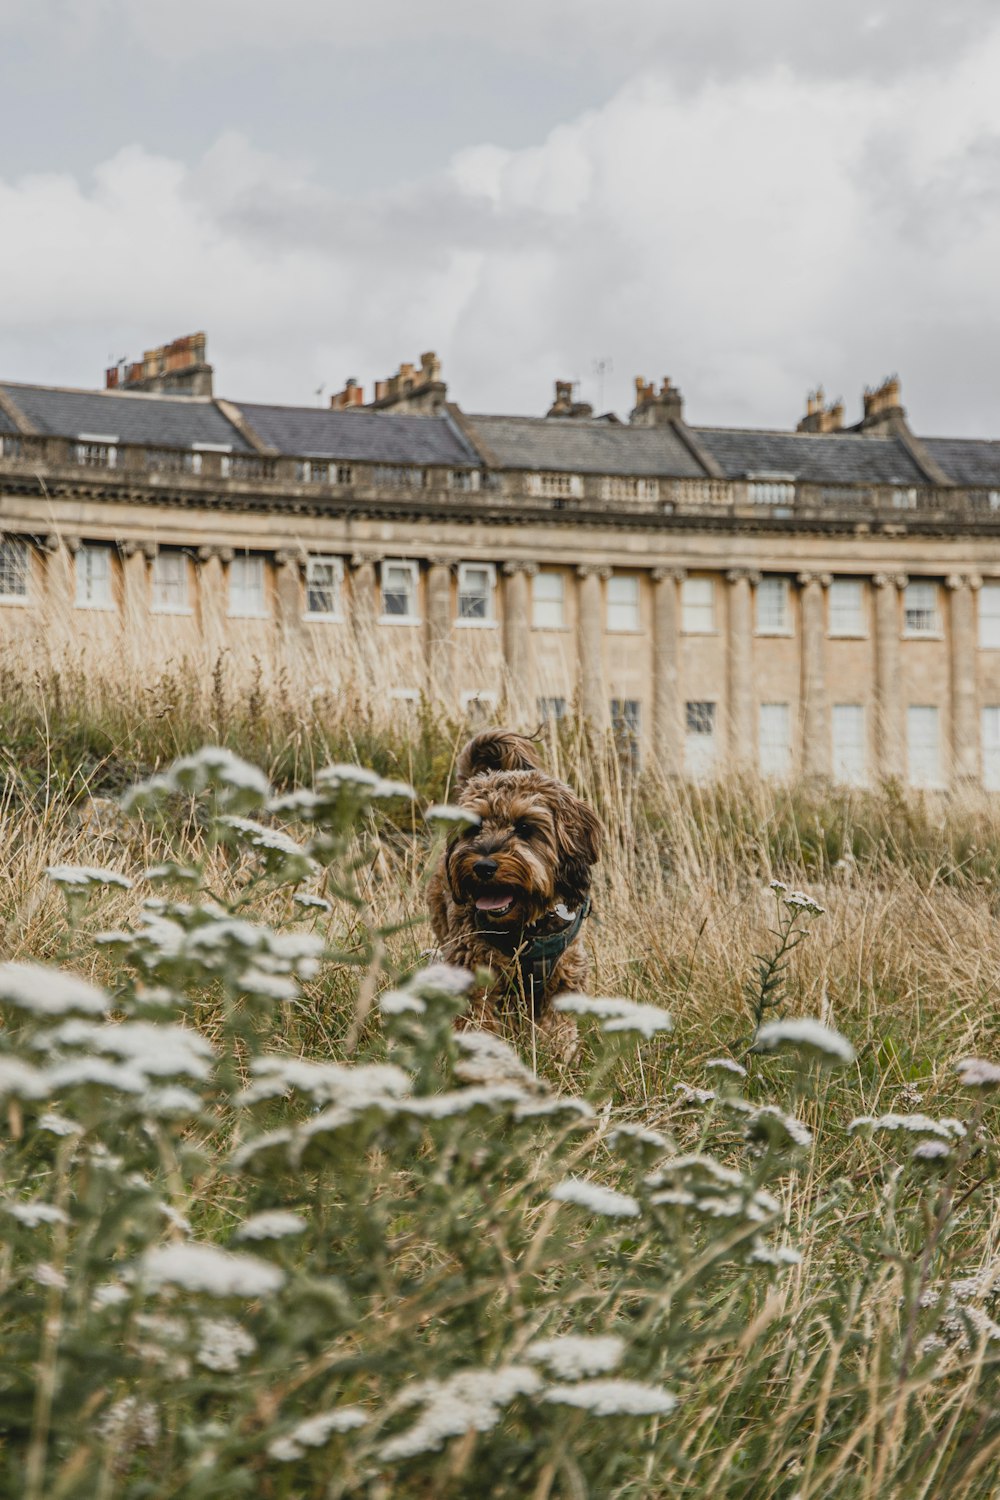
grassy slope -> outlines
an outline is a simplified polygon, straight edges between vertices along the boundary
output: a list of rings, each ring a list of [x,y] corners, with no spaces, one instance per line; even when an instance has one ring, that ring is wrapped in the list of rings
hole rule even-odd
[[[995,1492],[1000,1440],[992,1417],[992,1377],[973,1358],[956,1356],[947,1380],[916,1397],[917,1424],[905,1426],[881,1382],[886,1347],[898,1331],[900,1282],[921,1259],[920,1231],[909,1246],[910,1265],[894,1265],[859,1247],[876,1220],[887,1188],[877,1152],[847,1138],[844,1126],[857,1113],[917,1109],[936,1115],[966,1112],[951,1067],[962,1056],[1000,1057],[997,997],[1000,945],[995,917],[1000,818],[986,800],[909,801],[893,789],[870,795],[729,785],[703,792],[652,785],[629,791],[608,764],[571,742],[549,747],[554,764],[599,803],[609,832],[589,934],[597,992],[655,1001],[675,1014],[675,1036],[619,1070],[613,1105],[622,1116],[669,1128],[685,1147],[701,1140],[705,1111],[675,1092],[675,1084],[708,1085],[703,1063],[723,1051],[739,1057],[751,1032],[745,989],[774,913],[766,882],[776,876],[809,889],[827,908],[789,966],[786,1011],[822,1017],[848,1034],[858,1050],[858,1066],[837,1078],[821,1101],[802,1100],[801,1115],[817,1132],[818,1150],[783,1183],[790,1211],[789,1238],[806,1252],[803,1263],[775,1286],[729,1347],[693,1349],[685,1375],[685,1423],[669,1465],[623,1494],[768,1496],[800,1474],[802,1494],[985,1496]],[[0,812],[0,957],[96,962],[81,933],[67,932],[63,899],[40,878],[46,863],[105,863],[134,873],[158,852],[146,835],[86,821],[86,797],[114,793],[137,775],[206,740],[221,740],[289,782],[328,759],[352,759],[412,778],[428,801],[443,796],[461,727],[422,719],[411,738],[349,720],[335,702],[270,707],[219,693],[185,697],[178,682],[153,684],[145,700],[81,691],[67,678],[58,683],[9,682],[0,697],[0,730],[7,781]],[[416,827],[386,826],[365,880],[377,920],[413,920],[390,944],[393,964],[409,966],[430,937],[421,922],[422,836]],[[310,1007],[289,1014],[289,1044],[338,1055],[356,1012],[357,970],[328,970],[313,988]],[[949,1255],[957,1270],[974,1271],[989,1263],[1000,1227],[993,1182],[986,1168],[970,1172]],[[133,892],[103,895],[85,910],[84,933],[127,922],[147,892],[139,882]],[[855,1196],[852,1220],[828,1212],[846,1180]],[[773,1074],[758,1065],[747,1095],[772,1098]],[[261,916],[280,919],[286,898],[278,895]],[[541,1067],[557,1076],[561,1065],[541,1056]],[[343,940],[343,912],[330,919]],[[585,1087],[585,1063],[571,1084]]]

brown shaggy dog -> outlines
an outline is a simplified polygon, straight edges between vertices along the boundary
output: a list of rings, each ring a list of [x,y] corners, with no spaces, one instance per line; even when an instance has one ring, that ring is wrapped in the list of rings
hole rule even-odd
[[[542,1025],[564,1031],[566,1022],[548,1009],[553,995],[585,989],[589,965],[579,932],[590,905],[591,868],[598,858],[600,827],[595,813],[564,784],[541,769],[533,742],[509,730],[495,729],[477,734],[462,750],[456,766],[457,805],[475,815],[477,822],[452,840],[428,887],[432,924],[444,961],[468,969],[490,969],[495,977],[480,998],[482,1014],[474,1018],[487,1024],[508,1006],[527,1011]]]

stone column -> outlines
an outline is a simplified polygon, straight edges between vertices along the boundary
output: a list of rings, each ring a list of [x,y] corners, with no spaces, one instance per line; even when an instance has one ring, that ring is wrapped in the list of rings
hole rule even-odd
[[[872,580],[876,591],[875,606],[876,650],[876,703],[875,726],[876,764],[881,778],[905,779],[905,758],[900,667],[900,636],[899,595],[909,582],[905,574],[876,574]]]
[[[304,554],[297,549],[278,549],[275,553],[275,594],[277,627],[280,641],[287,646],[300,643],[303,635],[303,622],[304,604],[302,582],[302,572],[305,561]]]
[[[426,586],[426,636],[429,689],[431,700],[441,699],[451,706],[452,686],[452,618],[451,569],[447,563],[436,561],[429,565]]]
[[[679,775],[683,769],[684,729],[683,696],[681,681],[679,640],[680,636],[680,586],[687,574],[683,568],[657,567],[651,573],[654,587],[653,621],[653,754],[661,770],[667,775]]]
[[[531,643],[531,579],[539,570],[535,562],[510,561],[503,564],[503,644],[505,663],[505,698],[513,713],[518,716],[532,713],[533,683],[533,667]]]
[[[802,590],[802,648],[801,652],[802,736],[801,768],[806,777],[829,777],[832,767],[832,751],[826,678],[826,645],[825,590],[829,588],[833,578],[829,574],[801,573],[797,577]]]
[[[70,631],[76,591],[75,574],[75,557],[81,546],[81,538],[74,536],[59,536],[54,534],[47,537],[45,543],[46,560],[45,601],[46,634],[53,643],[53,632],[61,630]]]
[[[378,656],[377,623],[379,608],[377,565],[381,560],[381,553],[366,551],[354,553],[351,558],[350,600],[349,607],[354,637],[356,658],[355,662],[356,676],[368,683],[374,675]]]
[[[753,710],[753,638],[754,630],[752,589],[760,582],[761,573],[745,569],[732,569],[725,574],[730,586],[728,601],[729,645],[728,656],[728,710],[730,745],[730,759],[733,769],[745,772],[756,767],[756,740]]]
[[[956,781],[973,781],[980,779],[980,764],[977,704],[977,647],[974,596],[983,581],[976,575],[955,575],[946,578],[946,585],[951,592],[950,607],[951,743],[953,775]]]
[[[122,625],[126,646],[133,658],[141,656],[148,642],[150,603],[150,588],[149,567],[157,553],[156,544],[128,540],[118,545],[122,560],[123,592]]]
[[[197,585],[198,617],[203,645],[210,660],[213,664],[227,645],[227,626],[229,603],[227,565],[233,561],[234,549],[226,546],[205,545],[198,548],[197,556],[199,564]]]
[[[601,580],[610,577],[612,570],[606,566],[582,563],[576,570],[579,581],[578,598],[578,699],[581,716],[595,729],[602,730],[606,727],[609,716],[609,706],[606,700],[603,664],[603,646],[604,624]]]

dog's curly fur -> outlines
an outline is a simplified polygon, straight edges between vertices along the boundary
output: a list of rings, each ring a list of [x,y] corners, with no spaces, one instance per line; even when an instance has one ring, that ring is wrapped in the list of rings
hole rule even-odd
[[[580,933],[554,962],[539,993],[524,997],[517,954],[533,937],[565,927],[556,906],[576,912],[588,897],[592,867],[599,855],[600,827],[596,814],[566,785],[541,769],[533,742],[509,730],[495,728],[476,735],[462,750],[456,765],[456,804],[476,815],[480,822],[452,840],[430,882],[429,893],[432,927],[445,961],[470,970],[489,969],[494,977],[481,998],[481,1020],[487,1024],[506,1008],[530,1004],[540,1025],[555,1025],[549,1002],[559,993],[586,989],[589,964]],[[483,936],[482,927],[503,935],[503,951]]]

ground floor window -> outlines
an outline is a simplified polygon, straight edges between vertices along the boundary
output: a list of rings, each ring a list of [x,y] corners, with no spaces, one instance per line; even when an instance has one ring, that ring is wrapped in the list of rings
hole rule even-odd
[[[864,706],[853,704],[834,704],[832,711],[832,769],[834,777],[837,781],[850,784],[859,784],[865,782],[867,766],[864,713]]]
[[[936,787],[941,785],[939,729],[939,712],[936,706],[918,706],[907,707],[907,747],[909,782],[916,787]]]
[[[688,701],[685,706],[685,772],[696,779],[710,776],[715,769],[716,753],[717,706],[714,701]]]
[[[790,709],[788,703],[762,703],[759,708],[758,735],[759,768],[762,775],[769,777],[784,777],[789,773],[791,761],[791,728]]]

